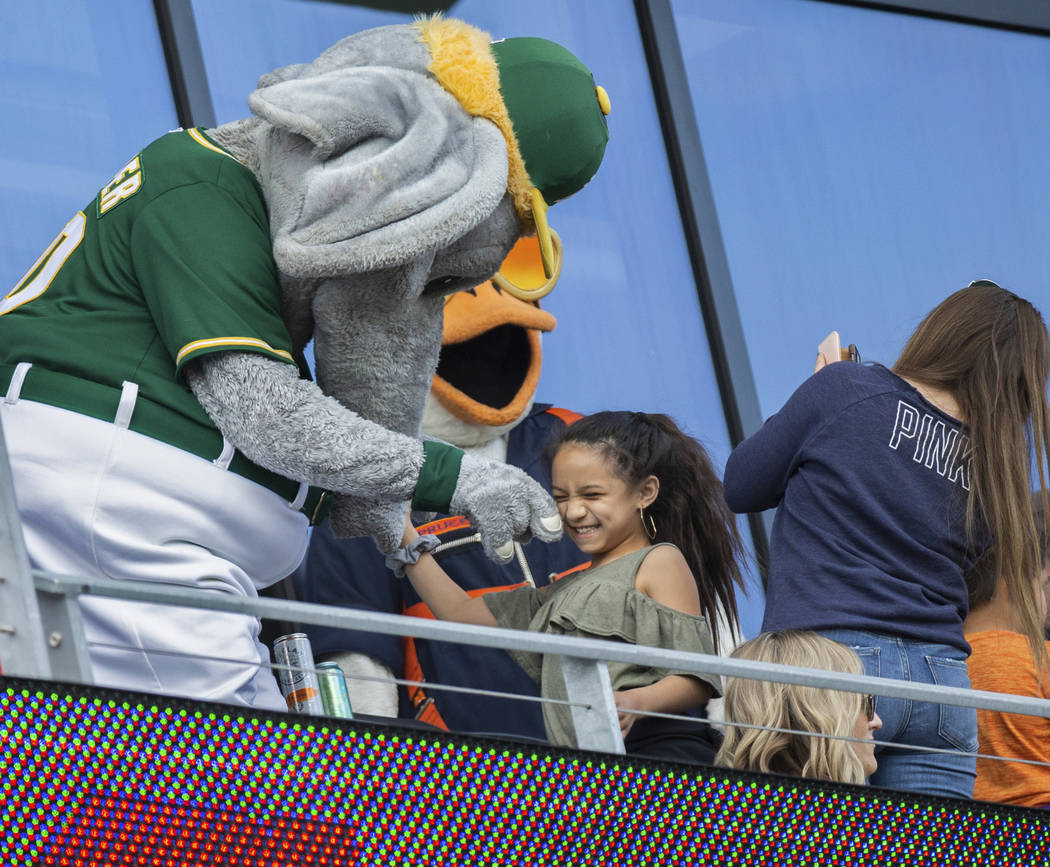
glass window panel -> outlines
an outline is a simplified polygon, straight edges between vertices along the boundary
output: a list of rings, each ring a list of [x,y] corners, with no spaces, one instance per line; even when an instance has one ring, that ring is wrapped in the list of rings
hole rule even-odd
[[[6,218],[0,226],[0,283],[6,292],[25,272],[63,226],[144,144],[178,125],[153,7],[151,0],[112,0],[103,4],[84,0],[38,0],[32,3],[7,3],[0,7],[0,77],[6,83],[0,94],[0,195]]]
[[[776,411],[811,370],[817,344],[832,328],[858,346],[864,358],[892,363],[917,321],[942,298],[975,278],[988,277],[1020,293],[1050,312],[1050,262],[1044,250],[1050,224],[1045,192],[1050,184],[1050,115],[1042,110],[1050,84],[1050,40],[1038,36],[810,0],[673,0],[672,4],[762,409],[766,415]]]
[[[545,363],[537,398],[585,413],[608,407],[667,412],[706,444],[719,468],[729,454],[729,442],[632,4],[626,0],[539,0],[527,5],[460,0],[449,13],[485,29],[495,38],[517,35],[541,36],[562,43],[585,61],[612,97],[611,138],[603,166],[589,188],[553,208],[549,217],[565,243],[566,257],[560,285],[543,305],[558,317],[558,329],[544,341]],[[281,65],[307,61],[342,36],[373,26],[411,19],[406,16],[341,5],[293,0],[238,0],[219,4],[197,0],[194,6],[218,120],[225,122],[246,114],[245,100],[259,74]],[[761,591],[754,591],[745,611],[745,629],[753,635],[761,615]]]

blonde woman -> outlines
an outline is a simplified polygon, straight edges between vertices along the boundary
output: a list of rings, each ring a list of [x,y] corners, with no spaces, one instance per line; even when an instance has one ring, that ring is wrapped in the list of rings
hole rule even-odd
[[[874,710],[874,700],[868,695],[731,677],[726,681],[724,709],[727,730],[715,764],[736,769],[863,785],[876,768],[873,735],[883,724]],[[789,630],[762,634],[735,649],[731,657],[749,660],[838,671],[858,675],[864,673],[861,661],[850,648],[811,631]],[[795,734],[735,726],[731,722],[811,733]],[[863,743],[822,736],[831,735],[861,739]]]

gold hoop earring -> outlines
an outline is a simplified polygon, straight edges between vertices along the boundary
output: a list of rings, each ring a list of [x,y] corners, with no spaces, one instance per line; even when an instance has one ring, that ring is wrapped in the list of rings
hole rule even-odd
[[[640,507],[639,510],[640,515],[646,535],[651,540],[655,540],[657,533],[657,529],[652,515],[646,516],[642,507]],[[648,517],[648,525],[646,522]]]

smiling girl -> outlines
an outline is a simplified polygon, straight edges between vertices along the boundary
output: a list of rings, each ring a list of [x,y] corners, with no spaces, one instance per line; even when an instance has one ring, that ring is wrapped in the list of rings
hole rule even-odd
[[[703,653],[716,652],[717,639],[710,625],[723,616],[736,629],[735,585],[741,585],[742,542],[722,494],[722,486],[704,449],[664,415],[627,412],[600,412],[568,426],[553,447],[552,491],[568,535],[591,559],[590,566],[541,589],[530,587],[470,598],[427,553],[404,568],[415,589],[439,619],[604,639]],[[715,747],[706,726],[637,716],[632,710],[696,714],[720,689],[718,678],[623,663],[607,664],[628,752],[671,758],[711,761]],[[565,700],[567,696],[558,658],[512,651],[517,662],[539,683],[542,697]],[[544,718],[550,742],[566,746],[577,745],[569,706],[544,703]],[[401,544],[410,547],[418,534],[408,525]]]

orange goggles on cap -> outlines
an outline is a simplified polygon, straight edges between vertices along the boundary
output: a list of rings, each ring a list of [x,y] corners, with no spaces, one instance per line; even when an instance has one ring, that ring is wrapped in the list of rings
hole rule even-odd
[[[562,244],[556,232],[548,226],[544,218],[542,230],[537,219],[537,236],[520,238],[501,265],[500,269],[492,278],[492,282],[508,294],[525,301],[536,301],[550,293],[558,281],[562,268]]]

